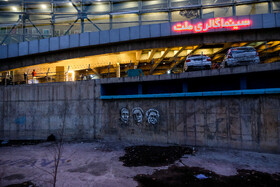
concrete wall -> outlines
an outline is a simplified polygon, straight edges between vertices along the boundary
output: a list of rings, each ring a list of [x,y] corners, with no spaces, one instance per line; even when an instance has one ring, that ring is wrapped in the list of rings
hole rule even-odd
[[[46,139],[49,134],[53,133],[57,135],[58,130],[65,124],[65,137],[68,139],[88,139],[101,138],[107,140],[117,140],[146,143],[170,143],[231,148],[245,149],[259,151],[280,152],[280,95],[262,95],[240,96],[205,97],[155,99],[106,100],[100,100],[100,80],[92,81],[59,83],[35,85],[24,85],[1,87],[0,92],[0,133],[0,139]],[[146,113],[151,107],[159,111],[159,122],[155,125],[148,123]],[[143,111],[143,121],[137,124],[133,118],[132,111],[136,107],[140,107]],[[121,116],[119,111],[124,107],[128,109],[129,113],[128,123],[123,124],[120,120]]]
[[[0,128],[1,130],[0,139],[46,139],[46,137],[52,133],[58,134],[57,133],[64,123],[65,127],[66,138],[73,139],[90,139],[94,138],[94,118],[94,82],[67,82],[69,83],[56,84],[26,85],[5,87],[1,87],[0,96],[1,99],[0,104]]]
[[[266,151],[280,151],[279,141],[280,113],[280,95],[275,95],[265,96],[242,96],[191,98],[171,99],[122,100],[103,102],[102,116],[104,116],[104,121],[100,122],[104,125],[101,137],[113,138],[117,138],[124,141],[133,141],[155,143],[173,143],[204,146],[220,147]],[[151,108],[157,109],[160,114],[159,123],[155,126],[148,123],[145,116],[143,122],[140,126],[135,123],[132,117],[132,109],[136,107],[141,107],[144,113]],[[119,120],[120,116],[120,109],[124,107],[130,111],[129,123],[123,126]]]

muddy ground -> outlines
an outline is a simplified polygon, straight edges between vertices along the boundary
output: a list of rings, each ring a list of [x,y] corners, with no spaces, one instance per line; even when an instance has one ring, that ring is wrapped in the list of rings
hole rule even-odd
[[[202,186],[280,186],[280,154],[261,153],[246,151],[219,149],[185,147],[175,146],[134,146],[128,143],[114,142],[73,142],[64,144],[63,152],[58,172],[57,186],[102,186],[106,187],[117,186]],[[32,146],[33,143],[23,144],[0,146],[0,186],[52,186],[53,181],[52,177],[54,165],[54,155],[53,144],[49,142],[39,143]]]

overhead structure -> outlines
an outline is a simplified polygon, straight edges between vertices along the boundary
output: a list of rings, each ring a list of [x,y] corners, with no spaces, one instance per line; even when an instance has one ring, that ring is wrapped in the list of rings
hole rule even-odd
[[[234,0],[157,0],[150,1],[142,0],[35,0],[0,0],[0,44],[2,45],[39,39],[88,32],[101,31],[143,25],[172,22],[178,22],[187,21],[191,24],[191,20],[202,18],[202,19],[209,18],[237,16],[256,14],[276,13],[280,11],[280,4],[278,0],[252,0],[248,1]]]

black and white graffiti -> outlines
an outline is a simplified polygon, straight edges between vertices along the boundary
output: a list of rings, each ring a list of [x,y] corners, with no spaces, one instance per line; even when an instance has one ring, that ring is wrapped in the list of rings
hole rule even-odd
[[[143,124],[145,122],[144,119],[145,116],[147,120],[146,121],[149,125],[154,126],[156,126],[159,122],[160,115],[158,110],[157,110],[153,108],[150,109],[145,113],[142,108],[138,107],[136,107],[132,109],[132,112],[133,122],[137,125]],[[125,108],[121,108],[120,113],[120,120],[122,124],[128,125],[129,121],[130,114],[128,109],[124,107]]]
[[[179,14],[182,16],[188,18],[186,19],[191,19],[198,18],[199,15],[198,10],[181,10]]]
[[[129,110],[128,109],[124,107],[124,109],[123,107],[120,111],[120,121],[124,124],[128,124],[129,118]]]
[[[147,120],[150,125],[157,125],[159,123],[159,119],[160,115],[159,116],[159,111],[155,109],[148,109],[150,110],[146,111],[146,116]]]
[[[144,112],[142,109],[143,108],[137,107],[136,107],[132,109],[133,118],[135,123],[138,124],[142,124],[143,120]]]

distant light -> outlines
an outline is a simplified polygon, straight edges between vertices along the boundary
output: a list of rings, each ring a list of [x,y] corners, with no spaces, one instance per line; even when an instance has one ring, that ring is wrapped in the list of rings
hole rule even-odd
[[[47,7],[47,5],[43,4],[41,6],[42,9],[46,9]]]
[[[169,70],[168,69],[167,74],[170,74],[171,72],[171,70]]]
[[[165,62],[162,63],[165,64]]]
[[[17,7],[14,7],[13,5],[12,9],[13,11],[17,11]]]

